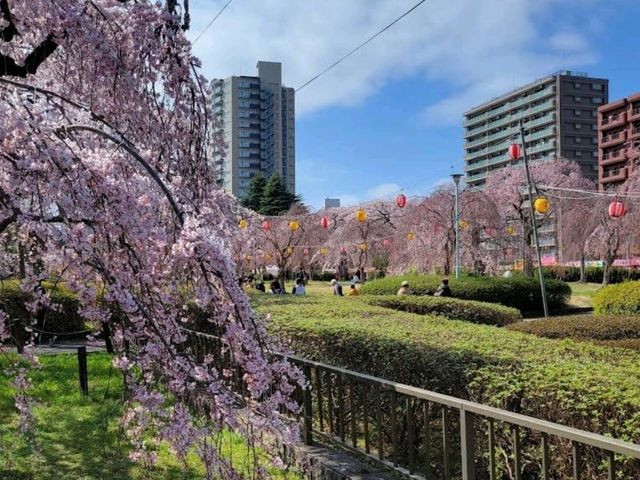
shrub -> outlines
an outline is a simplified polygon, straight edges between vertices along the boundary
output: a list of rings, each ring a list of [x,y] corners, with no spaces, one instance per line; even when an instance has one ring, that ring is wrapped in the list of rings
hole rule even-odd
[[[327,271],[323,271],[325,270],[318,272],[316,272],[312,271],[311,276],[311,280],[318,281],[328,282],[337,277],[335,272]]]
[[[574,316],[558,317],[516,323],[509,325],[507,329],[533,334],[541,337],[557,339],[571,338],[581,340],[614,341],[633,339],[640,339],[640,316],[636,317],[608,316],[578,315]]]
[[[78,313],[79,302],[76,296],[62,285],[56,285],[54,290],[52,284],[45,282],[43,286],[51,294],[51,298],[56,307],[46,309],[38,328],[52,333],[64,333],[84,331],[85,323],[83,319]],[[32,294],[21,290],[19,281],[15,280],[0,281],[0,307],[9,317],[11,322],[15,322],[14,335],[24,335],[24,326],[30,324],[33,315],[27,309],[25,304],[33,299]],[[22,331],[16,330],[18,324],[22,326]]]
[[[443,316],[449,318],[483,324],[503,326],[517,321],[523,317],[517,309],[494,304],[449,298],[422,296],[372,296],[362,298],[368,304],[423,315],[430,314]]]
[[[254,298],[259,312],[269,313],[272,319],[271,330],[283,339],[298,355],[369,374],[571,426],[636,442],[640,440],[640,354],[630,350],[606,348],[572,340],[554,341],[506,329],[396,311],[368,305],[360,298],[336,298],[329,296],[309,296],[301,298],[263,296]],[[624,478],[639,478],[632,474]]]
[[[450,278],[450,285],[454,297],[466,300],[473,300],[492,303],[498,303],[524,311],[540,311],[541,303],[540,287],[538,279],[522,276],[515,276],[510,278],[496,277],[472,277],[466,276],[458,279]],[[366,283],[363,287],[363,293],[374,295],[394,295],[403,280],[407,280],[414,294],[419,295],[433,295],[440,282],[440,276],[426,275],[408,274],[410,275],[388,277]],[[559,308],[565,305],[571,294],[571,289],[566,283],[556,280],[545,280],[549,308]]]
[[[545,278],[554,279],[570,282],[580,281],[580,271],[579,267],[552,266],[554,267],[543,267]],[[640,280],[640,270],[630,270],[626,268],[612,267],[610,274],[610,283],[614,284],[632,280]],[[600,267],[587,267],[585,270],[585,281],[592,283],[602,283],[603,279],[603,269]]]
[[[636,315],[640,314],[640,282],[627,282],[614,285],[610,285],[599,290],[595,294],[593,298],[593,303],[594,313],[600,315]]]

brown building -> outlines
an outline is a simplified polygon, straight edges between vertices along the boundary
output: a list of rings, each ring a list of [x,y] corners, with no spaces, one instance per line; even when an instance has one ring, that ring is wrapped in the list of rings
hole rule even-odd
[[[598,152],[599,182],[600,190],[612,189],[621,184],[628,178],[631,172],[640,162],[640,92],[627,98],[603,105],[598,110]]]

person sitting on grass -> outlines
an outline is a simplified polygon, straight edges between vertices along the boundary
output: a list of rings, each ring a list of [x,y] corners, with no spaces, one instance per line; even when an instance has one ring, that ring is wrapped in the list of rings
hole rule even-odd
[[[342,296],[343,296],[343,293],[342,286],[336,279],[332,279],[330,283],[332,287],[333,291],[333,295]]]
[[[356,284],[354,283],[352,283],[350,287],[350,289],[348,293],[348,296],[359,296],[360,294],[359,290],[356,288]]]
[[[284,292],[278,280],[276,279],[271,282],[270,286],[270,290],[269,290],[271,294],[283,294]]]
[[[295,295],[305,295],[305,289],[304,282],[302,278],[298,278],[293,288],[293,292],[291,292]]]
[[[410,290],[408,281],[402,281],[401,286],[397,293],[398,296],[410,295],[411,294],[411,290]]]
[[[451,297],[452,295],[451,288],[450,290],[449,284],[449,280],[446,278],[442,278],[441,283],[438,288],[434,294],[434,296],[439,297]]]

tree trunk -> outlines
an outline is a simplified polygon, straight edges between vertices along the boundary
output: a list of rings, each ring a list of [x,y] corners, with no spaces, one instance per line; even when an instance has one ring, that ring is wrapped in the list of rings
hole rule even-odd
[[[610,270],[611,270],[610,266],[613,262],[608,259],[607,259],[603,261],[603,277],[602,286],[606,286],[609,284],[610,278]]]

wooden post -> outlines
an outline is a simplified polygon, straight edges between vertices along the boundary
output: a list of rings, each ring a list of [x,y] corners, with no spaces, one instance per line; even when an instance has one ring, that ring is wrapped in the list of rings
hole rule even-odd
[[[87,356],[86,347],[82,346],[77,348],[78,361],[79,371],[79,376],[80,390],[84,395],[88,395],[88,384],[87,361]]]
[[[303,390],[303,404],[304,426],[304,440],[306,445],[313,445],[313,440],[312,423],[313,419],[312,404],[311,380],[312,378],[311,373],[311,369],[307,364],[303,368],[304,375],[309,383]]]
[[[475,445],[474,414],[465,410],[460,410],[460,424],[461,446],[462,470],[462,476],[463,480],[475,480]]]

